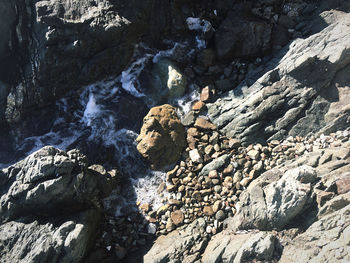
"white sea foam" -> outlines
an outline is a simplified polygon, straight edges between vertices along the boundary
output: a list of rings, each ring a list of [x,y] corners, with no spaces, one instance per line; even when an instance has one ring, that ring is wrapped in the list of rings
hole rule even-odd
[[[137,89],[137,88],[140,84],[138,80],[138,78],[141,72],[144,68],[147,61],[150,57],[152,55],[146,54],[145,56],[139,59],[133,63],[131,65],[128,69],[122,72],[121,77],[122,88],[130,94],[136,97],[145,97],[145,94],[144,94]]]
[[[180,115],[184,115],[188,113],[191,109],[192,105],[193,102],[199,100],[200,95],[199,91],[192,86],[190,86],[190,90],[192,90],[190,93],[176,100],[176,103],[177,105],[180,109]]]
[[[160,183],[164,182],[166,178],[166,174],[162,172],[158,172],[152,171],[151,173],[141,178],[135,179],[133,180],[133,184],[136,196],[136,200],[141,203],[146,203],[151,204],[153,209],[156,210],[161,206],[163,205],[162,200],[162,198],[158,195],[157,190]]]
[[[96,116],[99,112],[99,107],[96,103],[96,101],[94,95],[91,93],[90,93],[88,102],[86,105],[86,107],[83,114],[84,120],[86,122],[87,126],[91,126],[91,122]]]

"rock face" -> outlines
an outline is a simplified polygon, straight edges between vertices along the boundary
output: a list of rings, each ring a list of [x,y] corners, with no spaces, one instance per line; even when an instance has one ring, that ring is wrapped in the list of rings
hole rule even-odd
[[[0,262],[45,262],[49,261],[62,262],[80,262],[87,253],[93,241],[99,222],[100,214],[99,201],[106,194],[103,189],[108,189],[108,179],[96,172],[88,170],[86,157],[75,150],[66,153],[52,147],[45,147],[16,164],[0,171],[0,245],[1,249]]]
[[[215,125],[230,137],[239,137],[244,145],[255,142],[266,142],[266,140],[281,139],[285,136],[290,135],[304,136],[311,132],[332,132],[345,128],[349,114],[349,88],[347,84],[350,80],[348,74],[350,62],[350,40],[349,36],[350,28],[350,15],[339,11],[328,11],[321,14],[323,20],[330,24],[320,32],[306,39],[295,40],[289,47],[288,51],[275,68],[265,74],[249,87],[242,85],[214,103],[208,106],[209,116]]]
[[[246,191],[240,197],[240,201],[237,205],[238,209],[237,213],[231,221],[232,223],[230,226],[233,230],[246,229],[270,230],[275,229],[281,230],[286,225],[295,217],[301,213],[307,207],[312,189],[310,184],[315,182],[317,175],[313,168],[308,166],[304,166],[287,171],[279,180],[264,186],[272,177],[277,176],[272,171],[262,176],[257,180],[250,184]]]
[[[156,18],[152,15],[156,1],[112,1],[108,0],[86,1],[68,1],[64,0],[46,1],[29,1],[19,0],[13,1],[5,0],[0,9],[2,25],[0,29],[2,37],[0,44],[0,86],[4,93],[0,95],[0,110],[7,104],[6,112],[0,112],[0,121],[5,114],[7,122],[13,123],[21,120],[21,115],[26,108],[35,105],[45,105],[73,88],[77,88],[88,83],[94,82],[113,74],[119,74],[129,62],[133,54],[134,46],[139,40],[140,36],[146,32],[151,32],[152,37],[157,38],[167,24],[167,20],[155,26]],[[157,8],[163,8],[165,15],[169,11],[168,7],[160,4]],[[8,101],[8,96],[13,99]],[[153,22],[149,23],[151,17]]]
[[[207,240],[203,238],[205,231],[205,219],[200,219],[195,221],[191,224],[185,228],[174,231],[166,236],[162,236],[158,238],[155,244],[151,250],[144,256],[144,263],[177,262],[194,262],[199,256],[207,244]],[[190,251],[190,253],[184,254],[185,251]]]
[[[230,61],[235,58],[242,58],[253,57],[261,55],[269,49],[272,29],[270,24],[256,18],[247,18],[242,16],[242,12],[237,12],[231,11],[216,32],[215,37],[216,51],[219,59],[225,61]]]
[[[281,263],[290,262],[343,262],[342,260],[346,261],[350,259],[350,254],[348,248],[350,241],[350,205],[347,206],[322,218],[310,226],[307,231],[300,235],[292,241],[292,243],[286,246],[283,251],[280,261]],[[295,257],[297,254],[299,255],[297,261]]]
[[[274,254],[276,237],[272,234],[267,232],[254,232],[243,234],[229,234],[224,232],[214,236],[206,248],[202,256],[202,262],[224,262],[222,263],[231,262],[236,263],[243,262],[247,262],[255,260],[264,261],[270,261],[274,259]]]
[[[185,130],[178,117],[174,107],[168,104],[152,108],[149,113],[145,116],[143,125],[140,134],[137,139],[138,144],[137,148],[141,155],[149,161],[153,169],[160,169],[177,161],[181,154],[186,142],[185,139]]]

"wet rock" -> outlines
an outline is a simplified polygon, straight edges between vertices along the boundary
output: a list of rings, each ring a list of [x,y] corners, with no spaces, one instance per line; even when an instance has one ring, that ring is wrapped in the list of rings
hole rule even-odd
[[[212,95],[213,92],[212,89],[208,86],[207,86],[203,88],[200,95],[200,100],[204,102],[206,102],[211,101],[209,100],[213,97],[213,93]]]
[[[166,104],[151,109],[144,119],[144,123],[141,129],[140,134],[137,139],[138,144],[137,148],[141,155],[149,161],[153,169],[160,169],[177,161],[181,155],[183,149],[185,145],[185,130],[176,113],[175,108],[170,105]]]
[[[162,59],[156,63],[153,67],[151,72],[154,79],[153,79],[151,96],[154,97],[155,101],[161,102],[161,101],[175,98],[179,97],[183,95],[186,89],[187,83],[187,79],[179,69],[174,63],[167,59]]]

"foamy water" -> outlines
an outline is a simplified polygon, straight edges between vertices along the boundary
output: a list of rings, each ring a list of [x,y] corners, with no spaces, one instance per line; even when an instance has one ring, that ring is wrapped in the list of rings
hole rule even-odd
[[[57,118],[54,123],[52,130],[43,135],[25,138],[16,149],[26,155],[30,154],[46,145],[50,145],[66,151],[75,147],[82,141],[86,144],[97,142],[105,147],[111,147],[115,148],[114,160],[122,174],[130,178],[131,185],[123,190],[122,194],[115,192],[105,200],[105,205],[117,216],[124,215],[135,208],[135,202],[148,203],[155,209],[162,205],[162,198],[156,193],[160,183],[165,181],[166,173],[150,170],[136,149],[136,139],[138,135],[135,131],[125,128],[119,120],[122,112],[118,112],[118,106],[125,98],[125,92],[137,100],[142,101],[149,106],[149,99],[143,91],[139,78],[147,63],[155,63],[164,57],[171,57],[173,53],[182,43],[174,43],[169,50],[155,51],[145,47],[146,53],[134,58],[134,62],[118,76],[81,88],[78,92],[70,94],[56,103]],[[190,110],[192,102],[199,98],[199,92],[191,85],[189,94],[170,103],[178,106],[180,115],[184,115]],[[2,163],[2,167],[9,166]]]

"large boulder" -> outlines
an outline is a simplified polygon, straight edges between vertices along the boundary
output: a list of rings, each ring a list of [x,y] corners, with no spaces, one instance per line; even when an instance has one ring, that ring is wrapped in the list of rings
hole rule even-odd
[[[339,11],[328,11],[321,14],[322,20],[329,23],[326,28],[306,39],[298,39],[291,43],[286,53],[276,66],[272,60],[270,65],[273,69],[269,71],[257,80],[252,86],[243,84],[214,103],[207,105],[210,118],[227,136],[240,138],[244,146],[257,141],[263,142],[274,139],[281,139],[286,135],[303,136],[316,131],[329,133],[346,128],[350,110],[348,102],[350,98],[350,89],[348,85],[350,78],[348,73],[350,66],[350,14]]]
[[[249,229],[270,230],[275,229],[280,230],[306,209],[310,205],[312,189],[312,184],[316,182],[317,176],[315,171],[312,167],[305,165],[286,171],[283,176],[279,179],[280,171],[268,171],[255,181],[251,183],[245,192],[240,196],[240,200],[236,206],[238,210],[235,216],[229,220],[230,228],[234,230]]]
[[[181,155],[186,142],[185,139],[185,130],[178,116],[174,107],[168,104],[166,104],[161,106],[153,107],[145,117],[140,134],[137,139],[138,144],[137,148],[141,155],[150,162],[152,169],[161,169],[177,161]]]
[[[254,260],[265,261],[271,262],[275,256],[274,252],[276,248],[275,243],[277,238],[272,233],[266,232],[255,232],[236,234],[229,233],[227,230],[213,237],[208,244],[202,256],[202,262],[221,262],[225,263],[231,262],[235,263],[244,262],[250,262]]]
[[[32,154],[23,160],[7,168],[0,171],[0,246],[1,250],[0,257],[0,262],[46,262],[50,261],[61,262],[81,262],[92,245],[99,225],[101,201],[112,189],[110,185],[110,179],[97,172],[96,169],[87,168],[87,158],[76,150],[72,150],[67,153],[52,147],[47,146]]]

